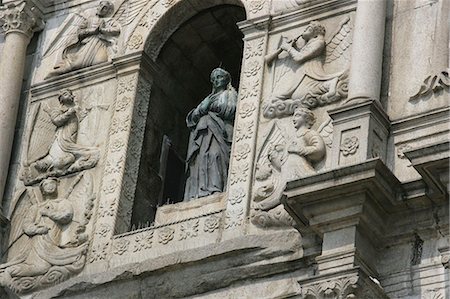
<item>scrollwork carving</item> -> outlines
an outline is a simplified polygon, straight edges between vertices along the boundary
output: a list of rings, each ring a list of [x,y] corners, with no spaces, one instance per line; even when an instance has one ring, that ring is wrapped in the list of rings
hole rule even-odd
[[[414,95],[410,97],[409,102],[416,102],[420,99],[430,94],[438,92],[442,90],[449,90],[450,84],[449,70],[445,70],[433,76],[429,76],[425,79],[418,92]]]

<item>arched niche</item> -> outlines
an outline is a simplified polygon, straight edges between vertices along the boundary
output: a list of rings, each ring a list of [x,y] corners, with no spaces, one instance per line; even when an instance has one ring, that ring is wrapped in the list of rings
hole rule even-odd
[[[229,71],[232,77],[232,85],[238,89],[243,51],[243,35],[237,27],[236,23],[245,19],[245,11],[239,1],[215,1],[198,1],[195,10],[190,1],[182,1],[166,13],[155,25],[148,37],[144,50],[152,60],[149,72],[153,80],[140,159],[130,225],[129,229],[146,226],[152,222],[158,206],[182,201],[185,180],[184,173],[185,168],[184,161],[186,154],[189,136],[185,121],[186,114],[211,92],[210,74],[213,69],[220,66]],[[172,22],[182,19],[183,23],[176,26]],[[192,16],[186,20],[186,11]]]

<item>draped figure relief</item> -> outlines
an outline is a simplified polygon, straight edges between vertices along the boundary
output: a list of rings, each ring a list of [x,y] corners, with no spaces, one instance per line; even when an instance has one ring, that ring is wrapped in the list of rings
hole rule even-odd
[[[119,2],[117,11],[111,1],[100,1],[95,13],[95,15],[88,16],[78,13],[74,13],[44,53],[44,59],[57,53],[56,63],[53,68],[48,74],[46,78],[52,77],[72,71],[108,61],[113,56],[117,53],[118,38],[124,28],[135,20],[148,1],[144,0],[131,1],[123,0]]]
[[[53,176],[57,177],[87,169],[94,167],[97,163],[100,157],[100,153],[99,149],[78,144],[78,138],[79,124],[84,118],[87,112],[82,109],[75,101],[75,97],[71,90],[63,90],[58,97],[59,105],[53,108],[46,103],[37,106],[34,112],[30,113],[34,116],[34,127],[30,135],[28,142],[28,150],[22,173],[22,179],[26,185],[35,183],[47,177]]]

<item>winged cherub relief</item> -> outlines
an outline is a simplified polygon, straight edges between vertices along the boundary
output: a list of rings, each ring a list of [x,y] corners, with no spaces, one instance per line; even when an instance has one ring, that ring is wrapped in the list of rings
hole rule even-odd
[[[291,134],[281,128],[275,120],[261,148],[258,158],[255,175],[256,179],[252,222],[256,225],[264,227],[273,226],[277,227],[289,226],[293,226],[295,223],[285,210],[280,201],[286,182],[315,174],[319,168],[323,166],[327,150],[331,146],[332,124],[331,119],[324,122],[317,131],[312,128],[316,122],[316,118],[313,112],[307,108],[303,107],[298,107],[295,111],[292,118],[292,122],[295,132]]]
[[[44,54],[44,59],[58,51],[57,61],[53,69],[47,76],[47,78],[104,62],[107,62],[117,51],[117,39],[123,28],[131,23],[141,11],[147,2],[146,0],[137,0],[131,1],[121,0],[119,9],[115,12],[114,5],[111,1],[100,1],[94,16],[86,16],[76,13],[70,18],[66,26],[62,26],[63,28]]]
[[[291,40],[282,37],[280,46],[274,53],[266,56],[267,65],[272,66],[273,79],[272,86],[272,94],[270,100],[265,104],[263,113],[266,118],[273,118],[291,115],[296,107],[303,106],[312,109],[345,98],[347,94],[348,68],[330,74],[325,69],[332,69],[343,60],[347,63],[349,59],[349,48],[351,44],[351,35],[350,18],[346,17],[340,24],[337,31],[333,34],[329,41],[325,40],[326,28],[319,22],[313,21],[309,24],[301,35]],[[300,37],[305,41],[301,47]]]
[[[66,179],[66,191],[64,195],[59,190],[60,180],[53,178],[44,179],[38,187],[29,187],[18,193],[13,202],[8,251],[8,261],[0,266],[0,285],[5,286],[20,294],[28,293],[40,288],[60,282],[81,271],[85,264],[88,239],[86,228],[89,224],[92,213],[94,199],[92,177],[86,173],[81,173],[74,178]]]
[[[28,151],[22,174],[22,179],[26,185],[30,185],[50,176],[58,177],[94,167],[97,163],[100,156],[100,152],[98,148],[84,146],[77,143],[80,119],[82,113],[79,106],[75,103],[75,98],[71,90],[66,89],[60,92],[58,99],[60,104],[57,107],[53,108],[46,104],[39,105],[35,113],[31,113],[35,118],[31,121],[34,125],[28,141]]]

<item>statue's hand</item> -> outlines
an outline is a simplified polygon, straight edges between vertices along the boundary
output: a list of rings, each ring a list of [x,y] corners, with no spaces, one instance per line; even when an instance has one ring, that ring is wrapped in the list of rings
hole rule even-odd
[[[298,144],[296,142],[292,142],[288,147],[287,151],[289,152],[287,153],[296,153],[296,155],[299,151],[300,150]]]
[[[49,230],[49,228],[45,226],[40,225],[36,227],[36,234],[42,234],[40,235],[47,234]]]
[[[289,51],[292,47],[292,45],[291,44],[287,42],[283,42],[280,47],[280,49],[284,50],[285,51]]]
[[[206,100],[202,101],[198,107],[198,112],[202,115],[206,114],[208,112],[210,104],[210,101],[209,100]]]

